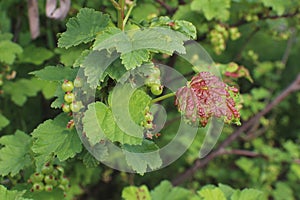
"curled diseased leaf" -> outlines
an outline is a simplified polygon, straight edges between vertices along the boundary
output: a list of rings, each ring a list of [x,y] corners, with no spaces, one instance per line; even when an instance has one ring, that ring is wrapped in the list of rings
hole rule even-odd
[[[209,72],[200,72],[198,75],[194,76],[190,82],[185,86],[177,90],[176,95],[176,99],[175,103],[178,107],[178,110],[182,113],[187,120],[194,124],[199,120],[201,126],[205,127],[211,117],[215,117],[219,118],[224,117],[224,121],[227,123],[235,122],[233,123],[240,124],[239,120],[240,116],[238,109],[237,110],[236,98],[238,95],[238,89],[228,86],[217,77]]]

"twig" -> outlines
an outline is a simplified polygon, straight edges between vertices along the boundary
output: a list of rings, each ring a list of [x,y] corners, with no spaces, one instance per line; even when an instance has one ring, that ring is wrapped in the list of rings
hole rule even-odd
[[[287,44],[286,49],[282,58],[281,61],[283,65],[286,65],[287,62],[292,48],[294,41],[295,43],[296,34],[296,30],[294,27],[290,29],[291,33],[291,35],[289,39],[288,40]]]
[[[227,154],[234,155],[238,155],[250,157],[255,157],[262,156],[261,154],[254,152],[246,150],[237,149],[233,149],[231,150],[224,150],[218,155],[223,154],[221,155]]]
[[[300,11],[298,8],[296,11],[292,13],[288,13],[281,15],[273,15],[269,16],[271,15],[264,16],[261,14],[257,16],[259,16],[259,20],[264,20],[271,19],[276,20],[274,19],[286,18],[293,17],[300,13],[299,11]],[[252,21],[246,21],[245,19],[241,19],[241,20],[231,25],[232,27],[244,25],[250,23],[252,23]]]
[[[251,128],[253,124],[255,124],[260,118],[268,113],[277,105],[292,93],[300,89],[300,74],[298,74],[297,78],[270,103],[263,110],[258,113],[248,121],[245,123],[232,134],[224,141],[221,143],[217,149],[213,151],[204,158],[202,159],[197,159],[192,167],[188,169],[175,178],[172,182],[173,185],[178,185],[185,181],[185,180],[189,178],[199,169],[205,166],[213,159],[219,155],[222,155],[224,151],[225,153],[225,148],[238,138],[241,134],[245,132]]]
[[[156,0],[156,2],[160,4],[160,5],[166,9],[168,14],[172,14],[174,11],[175,10],[164,2],[165,1],[160,0]]]

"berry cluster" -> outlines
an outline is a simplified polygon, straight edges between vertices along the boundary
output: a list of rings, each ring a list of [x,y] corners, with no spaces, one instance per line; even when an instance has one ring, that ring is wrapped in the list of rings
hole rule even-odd
[[[160,133],[157,133],[153,134],[152,132],[155,128],[155,124],[153,123],[154,117],[152,113],[150,112],[150,108],[147,106],[144,111],[144,115],[145,115],[144,121],[141,122],[141,124],[145,129],[145,138],[152,139],[153,139],[153,136],[157,137],[156,138],[160,136]]]
[[[151,72],[147,77],[144,82],[146,86],[150,87],[151,93],[154,95],[158,95],[162,94],[163,90],[163,86],[161,85],[160,76],[161,75],[160,72],[159,68],[155,66],[152,67]]]
[[[53,187],[57,187],[64,191],[67,191],[70,187],[68,178],[64,175],[64,170],[61,166],[57,166],[53,165],[50,163],[46,163],[42,168],[41,172],[36,172],[31,175],[28,181],[28,182],[33,184],[31,190],[31,192],[41,191],[45,191],[50,192],[55,188]]]
[[[63,82],[62,87],[61,85],[63,91],[65,92],[64,99],[65,103],[63,104],[62,105],[62,110],[67,113],[72,112],[79,112],[79,111],[82,107],[82,103],[81,101],[77,101],[75,100],[75,96],[73,92],[74,87],[82,87],[82,81],[78,78],[77,77],[74,81],[74,84],[72,81],[66,80]]]
[[[239,38],[241,35],[237,27],[233,27],[227,28],[218,24],[214,27],[214,28],[209,34],[210,42],[212,43],[215,53],[219,55],[220,54],[225,50],[226,46],[226,40],[230,37],[231,40],[235,40]]]
[[[208,72],[200,72],[198,75],[194,76],[187,86],[178,89],[176,93],[176,98],[175,105],[177,105],[180,112],[183,113],[186,119],[194,125],[199,119],[200,125],[204,127],[208,122],[209,118],[214,117],[219,118],[223,116],[226,123],[233,122],[239,124],[240,115],[238,110],[234,98],[238,95],[238,91],[235,87],[230,87],[223,82],[216,76]]]

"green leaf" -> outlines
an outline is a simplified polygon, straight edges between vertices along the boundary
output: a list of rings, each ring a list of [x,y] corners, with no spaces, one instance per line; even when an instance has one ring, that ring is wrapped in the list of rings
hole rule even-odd
[[[179,53],[185,53],[185,49],[182,42],[189,39],[182,34],[167,28],[150,28],[148,29],[144,29],[134,30],[127,32],[121,32],[113,31],[114,34],[112,34],[108,37],[104,38],[100,36],[96,38],[93,49],[96,50],[109,49],[116,48],[118,52],[122,54],[141,49],[146,49],[155,51],[164,52],[171,54],[175,51]]]
[[[154,4],[150,3],[138,3],[136,7],[133,9],[132,14],[133,19],[137,20],[138,21],[142,21],[146,19],[144,18],[150,19],[154,16],[158,16],[159,14],[159,10]]]
[[[127,70],[134,69],[134,68],[139,66],[144,62],[148,61],[150,59],[150,55],[148,51],[143,49],[139,49],[141,50],[132,51],[121,55],[122,62]]]
[[[152,192],[151,190],[151,195],[152,199],[157,200],[189,200],[194,196],[195,196],[192,192],[186,189],[178,187],[173,187],[171,183],[168,181],[162,181]]]
[[[245,189],[241,191],[238,191],[240,190],[235,191],[231,198],[231,200],[253,200],[262,199],[263,195],[264,194],[260,191],[255,189]]]
[[[294,200],[293,191],[290,186],[286,183],[282,182],[277,182],[276,184],[276,188],[273,192],[273,196],[275,200]]]
[[[24,199],[26,198],[22,197],[25,193],[26,191],[9,190],[2,185],[0,185],[0,199],[3,200],[26,200]],[[28,200],[33,200],[31,199],[25,199]]]
[[[129,78],[127,77],[131,74],[129,73],[130,72],[126,73],[127,71],[123,65],[122,66],[121,61],[122,60],[118,59],[109,66],[108,67],[105,71],[105,75],[110,75],[108,76],[112,78],[113,79],[114,79],[119,82],[121,78],[122,79],[126,77]]]
[[[10,123],[8,119],[0,113],[0,130],[1,130],[5,127]]]
[[[80,44],[81,43],[87,43],[95,39],[97,33],[106,29],[108,25],[110,20],[108,15],[105,15],[100,12],[93,10],[95,9],[86,8],[82,8],[79,12],[76,17],[71,18],[66,25],[67,26],[67,30],[61,36],[58,41],[58,47],[61,47],[68,48],[72,46],[76,46]]]
[[[90,144],[93,146],[100,142],[100,141],[105,139],[105,136],[102,129],[105,117],[107,117],[107,113],[109,112],[108,106],[107,108],[105,104],[98,102],[96,103],[92,103],[88,105],[88,109],[85,112],[84,116],[82,120],[83,125],[83,129]]]
[[[23,51],[21,47],[17,44],[9,40],[2,40],[4,41],[0,41],[0,62],[2,62],[8,64],[13,64],[15,60],[17,55],[21,54]]]
[[[226,200],[226,198],[224,194],[221,189],[216,187],[214,188],[205,187],[203,188],[199,191],[198,190],[198,194],[204,199],[202,200]]]
[[[87,77],[87,83],[89,84],[91,88],[95,89],[99,84],[99,80],[102,78],[103,74],[107,67],[109,67],[116,58],[117,60],[118,55],[115,51],[111,54],[105,50],[101,50],[103,51],[93,51],[88,54],[82,64],[82,66],[84,69],[84,73]]]
[[[31,137],[26,134],[25,133],[20,131],[15,131],[17,132],[13,135],[4,136],[0,138],[0,144],[1,144],[5,146],[0,149],[0,174],[3,176],[10,174],[13,176],[17,174],[22,169],[23,169],[31,164],[30,149],[32,141]]]
[[[86,152],[83,157],[83,164],[88,168],[93,168],[98,166],[99,165],[99,161],[94,158],[96,157],[92,156],[89,152]]]
[[[79,69],[76,69],[68,67],[54,66],[48,66],[38,71],[35,71],[29,73],[39,78],[43,80],[52,81],[57,81],[70,80],[74,80],[77,74],[78,70]]]
[[[113,142],[119,142],[122,144],[139,144],[142,142],[142,138],[134,137],[123,132],[118,126],[113,116],[112,112],[106,105],[101,102],[97,102],[89,105],[87,110],[83,118],[83,129],[89,141],[92,146],[107,138]]]
[[[194,0],[191,4],[191,9],[194,11],[202,11],[207,20],[211,20],[214,18],[224,21],[228,20],[230,14],[228,9],[230,8],[230,0]]]
[[[75,47],[67,49],[58,48],[54,51],[60,55],[60,62],[65,66],[73,66],[73,65],[78,58],[82,53],[84,50],[84,48],[80,46],[81,47]]]
[[[154,142],[146,140],[145,139],[141,145],[123,145],[123,151],[125,155],[128,165],[132,167],[133,170],[142,175],[146,172],[148,167],[153,170],[158,168],[162,165],[162,161],[160,157],[159,152],[157,151],[159,148]]]
[[[65,92],[60,88],[62,87],[57,87],[55,93],[55,97],[58,97],[52,102],[51,107],[52,108],[61,108],[63,103],[65,103],[64,98]]]
[[[118,53],[121,53],[122,64],[123,63],[127,69],[131,69],[141,65],[143,61],[148,61],[149,57],[148,51],[156,52],[160,52],[164,53],[171,54],[175,51],[179,53],[185,53],[185,49],[183,45],[184,40],[185,41],[189,39],[181,33],[171,30],[167,28],[159,28],[154,28],[133,30],[126,32],[121,32],[116,29],[111,29],[107,32],[103,34],[98,35],[94,44],[93,50],[101,50],[106,49],[110,51],[116,49]]]
[[[235,190],[229,186],[227,185],[222,184],[218,184],[218,186],[222,191],[224,194],[226,198],[226,199],[230,199],[230,198],[234,192]]]
[[[9,95],[11,96],[11,100],[16,104],[20,106],[24,105],[24,104],[27,100],[28,97],[32,97],[37,95],[37,94],[44,86],[45,82],[42,81],[35,78],[33,78],[29,80],[25,79],[19,79],[18,81],[14,82],[7,82],[3,87],[4,92]]]
[[[70,119],[67,115],[63,113],[58,116],[53,120],[48,120],[41,124],[32,132],[32,136],[34,139],[32,150],[35,154],[36,165],[38,170],[40,170],[43,164],[47,162],[53,155],[57,155],[58,159],[61,161],[74,157],[77,153],[81,152],[82,148],[81,142],[75,129],[70,129],[72,130],[66,128],[67,123]]]
[[[145,113],[144,111],[146,107],[150,105],[152,99],[145,91],[141,90],[135,90],[131,97],[129,101],[129,109],[132,119],[136,124],[140,124],[145,118]],[[127,90],[123,90],[124,93]]]
[[[197,33],[196,27],[190,22],[182,20],[175,20],[175,25],[179,27],[176,30],[184,34],[188,37],[192,39],[196,39]]]
[[[19,56],[20,62],[25,63],[31,63],[36,65],[40,65],[44,63],[44,62],[52,57],[53,57],[54,53],[53,52],[42,47],[37,47],[33,45],[32,45],[25,47],[22,54]]]
[[[131,186],[125,187],[122,192],[122,198],[124,198],[126,200],[141,200],[139,199],[147,200],[151,200],[150,194],[148,189],[146,185],[143,185],[139,187]]]

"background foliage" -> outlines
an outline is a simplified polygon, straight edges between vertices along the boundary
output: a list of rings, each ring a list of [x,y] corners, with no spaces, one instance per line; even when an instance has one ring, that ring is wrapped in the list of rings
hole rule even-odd
[[[72,67],[75,61],[89,45],[96,33],[109,26],[109,16],[115,24],[118,18],[115,9],[109,0],[99,1],[73,0],[67,19],[76,16],[81,8],[85,7],[106,13],[95,16],[95,24],[88,22],[82,23],[80,29],[66,26],[68,19],[57,21],[45,17],[45,1],[39,1],[41,35],[35,40],[31,40],[27,16],[27,1],[9,0],[0,2],[0,115],[0,199],[64,199],[62,191],[57,189],[50,192],[31,193],[27,181],[33,172],[40,169],[55,153],[56,157],[55,164],[63,166],[65,175],[69,178],[71,186],[66,193],[66,199],[142,199],[264,199],[287,200],[300,199],[299,185],[300,181],[299,111],[300,95],[293,90],[282,96],[284,101],[271,107],[271,111],[258,116],[260,111],[265,109],[299,74],[300,31],[300,2],[296,0],[169,0],[138,0],[128,21],[128,28],[139,25],[146,25],[150,19],[160,16],[167,16],[172,19],[189,21],[196,27],[197,33],[196,39],[210,54],[222,73],[224,82],[238,85],[241,92],[241,128],[251,120],[250,126],[242,130],[234,140],[229,139],[240,127],[225,125],[216,149],[226,141],[230,143],[215,154],[210,154],[206,160],[197,160],[199,151],[205,129],[200,129],[196,139],[186,153],[178,160],[166,168],[146,174],[143,176],[115,171],[97,162],[82,146],[74,129],[70,131],[64,127],[69,119],[62,115],[59,108],[64,100],[54,97],[63,95],[57,90],[64,79],[73,80],[77,72]],[[172,133],[177,129],[176,116],[177,110],[172,107],[174,99],[168,99],[162,103],[175,118],[170,120],[158,142],[162,144],[173,137]],[[194,73],[193,69],[175,56],[168,56],[162,60],[179,71],[189,79]],[[89,9],[81,10],[83,20],[87,15],[92,15]],[[123,63],[126,69],[135,68],[124,59]],[[99,102],[95,107],[106,109]],[[149,58],[141,57],[140,63]],[[113,78],[117,78],[117,74],[109,74]],[[66,130],[68,134],[60,134]],[[101,43],[101,37],[96,40]]]

